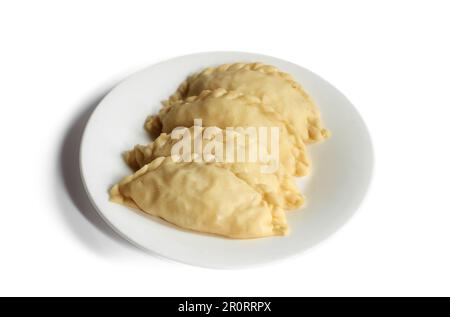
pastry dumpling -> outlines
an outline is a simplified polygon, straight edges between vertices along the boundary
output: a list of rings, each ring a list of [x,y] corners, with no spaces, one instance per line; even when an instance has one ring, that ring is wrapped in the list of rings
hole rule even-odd
[[[124,159],[134,172],[112,187],[109,191],[111,201],[125,205],[163,219],[181,228],[233,238],[255,238],[287,234],[288,229],[285,210],[299,208],[305,201],[295,184],[293,175],[302,176],[308,173],[309,163],[304,145],[327,138],[330,134],[322,125],[319,111],[313,101],[298,83],[289,75],[272,66],[256,63],[235,63],[206,69],[187,78],[170,98],[164,102],[159,114],[148,118],[144,127],[157,139],[148,145],[137,145],[131,150],[124,153]]]
[[[302,139],[305,143],[310,143],[321,140],[328,137],[328,131],[322,127],[319,111],[311,98],[295,80],[288,74],[282,72],[275,67],[258,63],[244,64],[246,63],[237,63],[233,64],[227,64],[212,68],[207,68],[201,72],[188,77],[166,103],[167,108],[174,103],[185,98],[198,95],[204,90],[213,90],[219,88],[224,88],[228,90],[235,90],[242,93],[259,97],[263,99],[264,103],[271,106],[287,120],[294,127],[296,134],[300,135]]]
[[[255,190],[262,194],[271,204],[278,206],[284,209],[292,209],[300,207],[304,201],[303,197],[293,181],[292,177],[288,175],[282,167],[271,173],[262,173],[261,168],[264,163],[260,162],[220,162],[214,161],[214,165],[227,169],[231,171]],[[180,139],[163,132],[155,141],[147,145],[137,145],[130,151],[124,152],[124,158],[126,162],[132,169],[137,170],[141,168],[145,165],[160,157],[167,157],[171,156],[173,147]],[[217,128],[216,132],[209,137],[203,137],[200,134],[200,140],[202,144],[200,151],[196,152],[193,145],[190,149],[195,156],[190,157],[192,161],[196,157],[200,157],[205,153],[201,151],[208,145],[211,147],[219,146],[223,149],[227,141],[227,136],[224,130]],[[194,136],[194,126],[184,131]],[[210,128],[197,127],[203,135],[205,130]],[[243,150],[248,151],[249,144],[244,144],[247,148]],[[202,157],[203,160],[209,160],[205,157]],[[191,143],[195,142],[193,137]],[[220,138],[216,137],[220,133]]]
[[[265,197],[228,169],[218,166],[213,163],[175,162],[169,157],[160,157],[143,167],[134,174],[125,178],[110,190],[110,196],[112,201],[140,209],[149,214],[160,217],[171,223],[183,228],[235,238],[254,238],[287,234],[287,225],[285,215],[282,209],[269,203]]]
[[[228,91],[222,88],[212,91],[205,90],[198,96],[193,96],[181,101],[175,102],[169,107],[164,107],[160,112],[158,116],[149,118],[146,124],[146,128],[150,131],[159,129],[163,132],[171,132],[174,128],[182,126],[189,127],[194,124],[194,119],[201,118],[203,126],[216,126],[223,129],[230,127],[240,127],[244,128],[251,127],[279,127],[279,159],[287,172],[299,176],[308,174],[309,161],[306,155],[305,144],[296,134],[289,122],[285,121],[277,112],[263,103],[260,98],[253,96],[245,95],[236,91]],[[277,151],[270,149],[272,142],[266,142],[269,148],[268,152],[273,153]]]

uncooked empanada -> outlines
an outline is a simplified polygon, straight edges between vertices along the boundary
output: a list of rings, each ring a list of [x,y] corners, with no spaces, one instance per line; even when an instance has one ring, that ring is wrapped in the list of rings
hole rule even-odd
[[[305,143],[311,143],[328,137],[328,131],[323,128],[318,109],[311,98],[304,90],[289,74],[282,72],[275,67],[258,63],[237,63],[233,64],[227,64],[212,68],[208,68],[187,78],[166,103],[167,107],[187,97],[199,95],[204,90],[213,90],[219,88],[224,88],[228,90],[234,90],[249,95],[253,95],[262,98],[264,102],[272,107],[284,117],[287,121],[291,123],[295,130]]]
[[[269,203],[262,195],[229,169],[218,166],[213,163],[175,162],[169,157],[160,157],[143,167],[134,174],[125,178],[110,190],[110,196],[112,201],[140,209],[149,214],[160,217],[171,223],[180,227],[197,231],[221,235],[232,238],[255,238],[276,235],[284,235],[287,231],[287,225],[285,215],[282,209]]]
[[[283,119],[281,115],[272,108],[263,103],[259,97],[242,94],[236,91],[228,91],[222,88],[219,88],[213,91],[204,90],[199,96],[193,96],[186,99],[175,102],[169,107],[162,108],[158,116],[149,118],[146,124],[146,128],[150,131],[159,129],[163,132],[171,132],[174,128],[182,126],[189,127],[194,124],[194,120],[200,118],[204,126],[216,126],[223,129],[230,127],[240,127],[244,128],[251,127],[279,127],[279,159],[281,163],[289,173],[299,176],[306,175],[308,171],[309,161],[306,155],[305,145],[300,137],[296,135],[294,130],[290,123]],[[267,142],[267,146],[271,147],[271,142]],[[271,153],[276,152],[269,149]]]
[[[284,209],[292,209],[300,207],[303,204],[304,200],[290,175],[288,175],[282,167],[271,173],[264,173],[260,171],[264,163],[262,162],[215,162],[214,164],[230,170],[236,175],[249,184],[252,188],[260,193],[272,204],[280,207]],[[160,157],[168,157],[172,155],[172,150],[177,142],[181,139],[163,132],[155,141],[147,145],[136,145],[133,150],[124,153],[124,158],[127,164],[136,171],[145,165]],[[227,137],[234,137],[237,135],[227,136],[225,131],[218,128],[208,128],[196,127],[199,129],[201,146],[197,153],[193,145],[189,148],[195,156],[190,157],[192,161],[196,157],[201,157],[202,160],[210,160],[211,158],[204,157],[203,149],[209,145],[211,149],[216,146],[224,149],[227,141]],[[218,129],[208,137],[204,135],[206,129]],[[184,131],[192,136],[194,135],[194,126]],[[248,151],[250,145],[246,142],[244,151]],[[195,142],[194,138],[191,138],[191,143]],[[210,144],[214,142],[218,144]]]

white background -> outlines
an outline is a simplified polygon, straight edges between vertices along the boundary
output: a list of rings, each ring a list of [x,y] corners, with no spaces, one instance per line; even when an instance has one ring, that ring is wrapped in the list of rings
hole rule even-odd
[[[450,8],[447,1],[241,1],[165,1],[5,1],[0,4],[0,107],[1,111],[0,252],[0,295],[86,295],[209,296],[393,295],[450,295],[449,120],[450,110]],[[220,270],[197,268],[160,259],[136,249],[112,234],[83,199],[77,172],[73,167],[82,125],[91,109],[106,92],[127,75],[159,61],[184,54],[212,50],[246,51],[270,55],[289,60],[313,71],[329,81],[349,97],[365,119],[373,137],[376,159],[375,174],[370,192],[359,212],[344,228],[324,243],[299,257],[262,267],[242,270]]]

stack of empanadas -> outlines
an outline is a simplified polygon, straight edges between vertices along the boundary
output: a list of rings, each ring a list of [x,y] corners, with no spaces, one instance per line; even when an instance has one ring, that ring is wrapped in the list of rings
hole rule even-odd
[[[110,189],[111,200],[143,211],[183,228],[235,238],[252,238],[286,234],[288,229],[284,210],[299,208],[305,201],[294,183],[294,177],[308,174],[310,164],[304,145],[326,139],[330,133],[322,126],[319,111],[310,97],[292,77],[271,66],[258,63],[247,64],[237,63],[206,69],[187,78],[173,95],[166,101],[158,114],[147,119],[144,127],[157,139],[148,145],[139,145],[124,154],[125,161],[135,172]],[[230,144],[248,154],[257,147],[260,155],[256,159],[247,155],[238,158],[234,155],[223,160],[223,152]],[[265,139],[261,128],[277,128],[279,141],[275,146]],[[180,155],[174,155],[174,151],[183,136],[197,133],[197,137],[191,139]],[[233,127],[245,128],[253,127],[257,132],[255,142],[239,131],[228,132]],[[278,153],[276,162],[271,161],[274,150]],[[194,126],[197,119],[201,119],[202,127]],[[260,149],[262,143],[267,147],[266,152]],[[205,155],[205,149],[213,150]],[[238,143],[244,139],[249,142]]]

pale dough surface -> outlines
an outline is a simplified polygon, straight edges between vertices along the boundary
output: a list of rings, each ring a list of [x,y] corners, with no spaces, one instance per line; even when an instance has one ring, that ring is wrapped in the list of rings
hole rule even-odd
[[[293,178],[281,167],[272,173],[261,173],[261,167],[262,163],[258,162],[254,163],[245,162],[225,163],[215,162],[216,165],[230,170],[254,189],[260,193],[272,204],[280,207],[284,209],[294,209],[299,207],[303,204],[304,200],[293,180]],[[132,169],[137,170],[141,168],[145,165],[160,157],[167,157],[171,156],[171,151],[173,147],[179,140],[166,133],[162,133],[154,142],[146,145],[137,145],[131,150],[124,153],[124,158],[126,162]],[[227,141],[226,134],[224,130],[217,128],[217,133],[222,134],[220,139],[212,137],[207,139],[201,137],[202,149],[214,142],[219,143],[221,147]],[[194,136],[194,127],[187,129],[190,134]],[[199,128],[202,134],[205,128]],[[194,154],[194,148],[192,144],[191,150]],[[196,141],[192,137],[192,143]],[[196,154],[201,156],[202,152]],[[248,147],[249,143],[244,145]]]
[[[268,202],[265,197],[230,170],[213,164],[189,162],[185,163],[176,163],[169,157],[159,157],[143,167],[134,174],[125,178],[110,190],[110,195],[112,201],[140,209],[149,214],[160,217],[171,223],[183,228],[207,233],[211,233],[233,238],[254,238],[286,234],[288,230],[284,211]]]
[[[312,99],[292,77],[272,66],[256,63],[234,63],[206,69],[187,78],[164,104],[158,115],[149,117],[145,124],[146,130],[158,138],[148,145],[139,145],[124,154],[125,161],[135,172],[110,188],[110,200],[161,218],[182,228],[234,238],[254,238],[286,234],[288,230],[285,211],[297,208],[304,204],[304,199],[295,185],[292,175],[301,176],[308,174],[310,163],[306,153],[305,144],[317,142],[328,137],[329,133],[323,126],[318,109]],[[180,127],[192,134],[194,130],[195,119],[202,119],[202,132],[208,127],[215,127],[217,134],[200,140],[202,148],[210,146],[223,146],[235,136],[225,135],[225,128],[279,127],[279,168],[270,173],[261,171],[266,162],[246,160],[229,162],[217,159],[217,152],[209,152],[207,159],[192,143],[188,150],[189,160],[183,155],[175,156],[172,150],[180,139],[172,137],[172,133],[180,132]],[[268,152],[273,154],[269,139],[266,144]],[[253,144],[245,144],[246,154],[248,149]]]
[[[272,108],[263,103],[260,98],[243,94],[237,91],[228,91],[222,88],[219,88],[213,91],[206,90],[202,92],[197,96],[188,97],[187,99],[174,102],[168,107],[164,107],[156,117],[150,117],[146,123],[146,127],[148,131],[155,131],[159,129],[163,132],[171,132],[174,128],[182,126],[187,127],[192,126],[195,118],[201,118],[203,126],[216,126],[223,129],[230,127],[278,127],[280,132],[279,137],[279,158],[281,163],[288,172],[297,176],[307,175],[310,163],[307,157],[304,141],[296,135],[295,130],[288,121],[284,120],[282,116]]]
[[[187,78],[166,103],[169,108],[173,103],[191,96],[196,96],[205,90],[213,90],[219,88],[224,88],[228,90],[235,90],[242,93],[259,97],[267,104],[271,106],[287,120],[291,123],[295,130],[305,143],[312,143],[328,137],[329,133],[323,126],[321,120],[319,111],[311,97],[305,91],[289,74],[280,71],[276,67],[259,63],[237,63],[233,64],[226,64],[216,67],[206,69]]]

